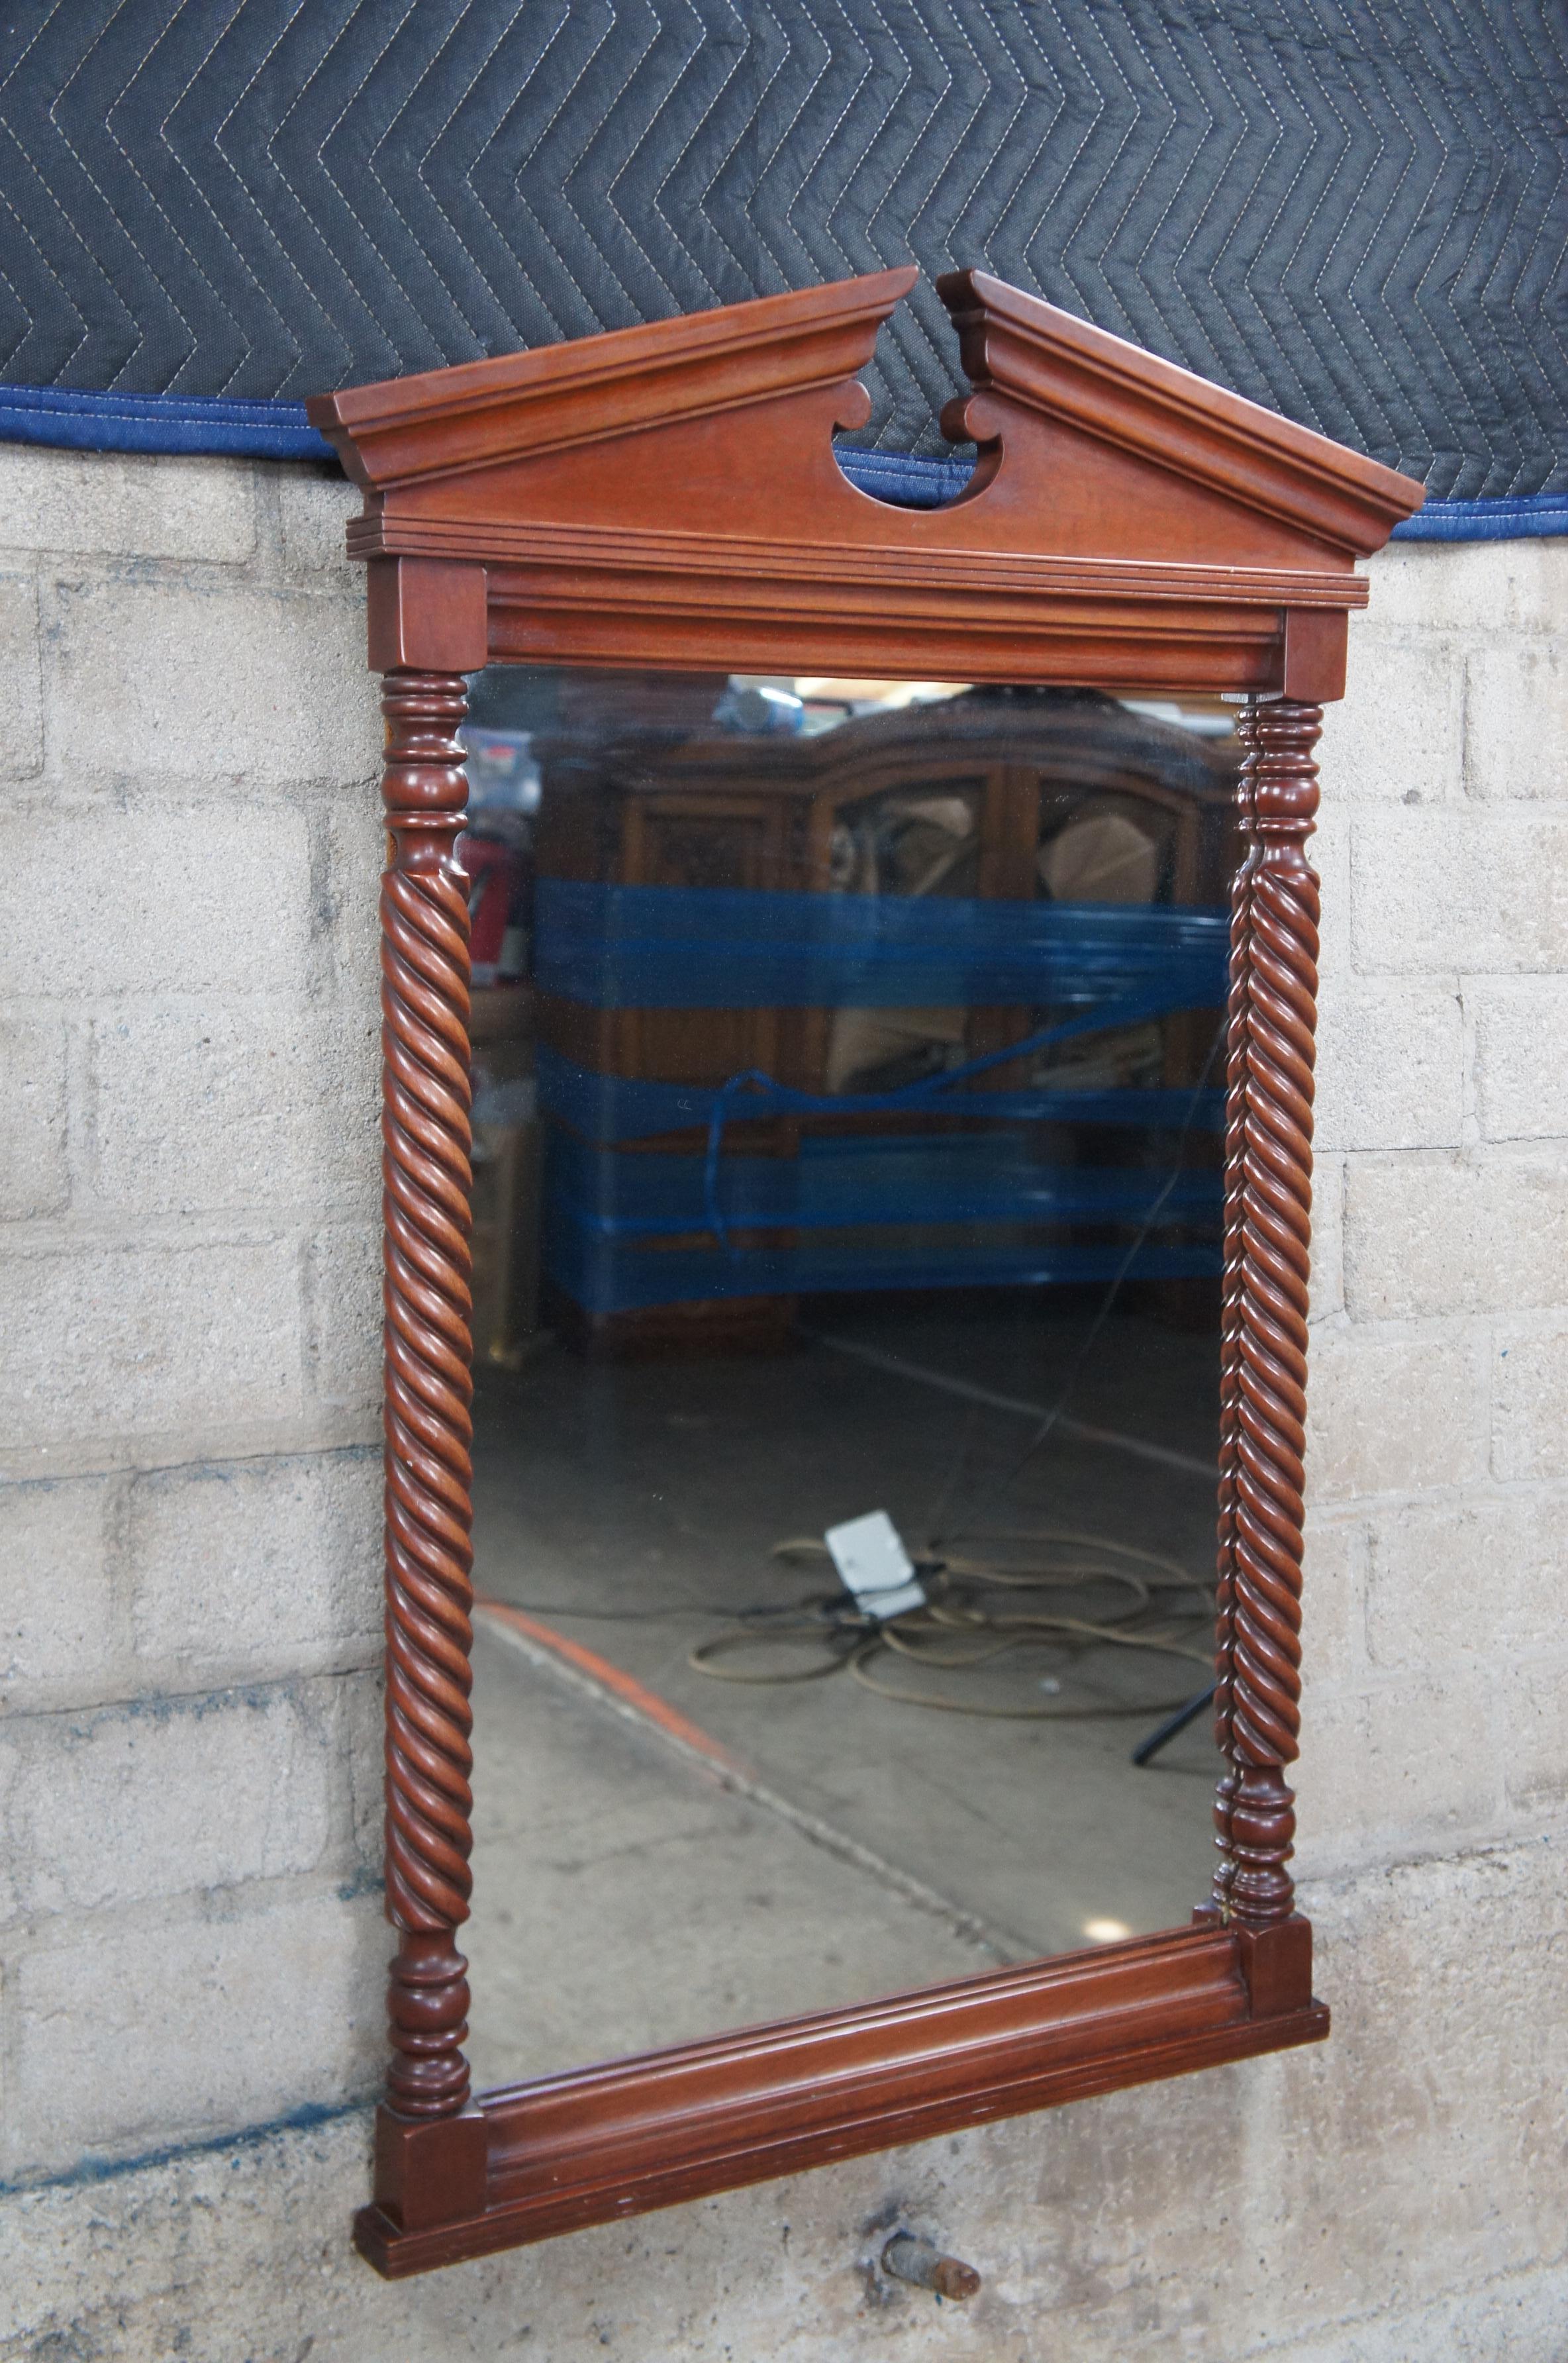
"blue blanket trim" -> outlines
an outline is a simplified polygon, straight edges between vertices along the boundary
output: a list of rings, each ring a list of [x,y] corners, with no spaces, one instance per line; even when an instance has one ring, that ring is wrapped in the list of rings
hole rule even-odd
[[[1545,493],[1510,499],[1429,501],[1416,516],[1395,527],[1395,538],[1444,541],[1498,540],[1568,534],[1568,493]]]
[[[194,396],[110,394],[68,389],[0,385],[0,439],[66,448],[180,454],[222,453],[277,459],[332,460],[332,446],[308,425],[303,403]],[[1543,493],[1507,499],[1430,501],[1417,516],[1395,528],[1396,538],[1435,540],[1504,539],[1568,534],[1568,493]],[[838,456],[847,477],[857,488],[895,504],[929,510],[956,497],[969,478],[970,464],[961,460],[931,459],[838,446]]]
[[[73,449],[176,454],[235,454],[266,458],[335,460],[332,447],[307,424],[303,404],[172,395],[127,395],[53,388],[0,385],[0,439]]]

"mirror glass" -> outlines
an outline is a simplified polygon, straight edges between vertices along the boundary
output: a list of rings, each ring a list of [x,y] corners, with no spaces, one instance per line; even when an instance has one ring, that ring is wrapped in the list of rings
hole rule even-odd
[[[1209,1887],[1214,1528],[1225,991],[1237,742],[1222,704],[929,682],[496,668],[475,680],[469,724],[476,1151],[476,1778],[472,2064],[490,2085],[1182,1924]]]

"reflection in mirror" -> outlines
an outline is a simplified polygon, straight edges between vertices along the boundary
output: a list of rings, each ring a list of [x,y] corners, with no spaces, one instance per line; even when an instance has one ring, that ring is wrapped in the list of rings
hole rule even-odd
[[[1236,744],[1222,706],[1121,703],[1086,691],[511,669],[478,678],[469,725],[476,1093],[476,1823],[472,2060],[481,2087],[1184,1923],[1209,1888],[1212,1647],[1224,1004]],[[1132,1758],[1187,1707],[1196,1709],[1141,1768]]]

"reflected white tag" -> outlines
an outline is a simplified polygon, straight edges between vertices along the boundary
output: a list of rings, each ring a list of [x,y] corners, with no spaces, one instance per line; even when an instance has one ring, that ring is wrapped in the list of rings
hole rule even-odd
[[[867,1614],[880,1620],[901,1614],[924,1604],[925,1596],[899,1533],[886,1511],[877,1511],[827,1529],[823,1538],[843,1583]]]

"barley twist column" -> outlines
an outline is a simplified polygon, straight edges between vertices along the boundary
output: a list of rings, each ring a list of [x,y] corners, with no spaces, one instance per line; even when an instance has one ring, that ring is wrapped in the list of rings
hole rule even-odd
[[[1241,1265],[1235,1345],[1233,1525],[1230,1634],[1229,1755],[1237,1778],[1230,1803],[1230,1917],[1261,1928],[1290,1916],[1294,1799],[1282,1770],[1297,1754],[1310,1178],[1320,884],[1304,853],[1319,804],[1314,750],[1322,720],[1320,707],[1281,700],[1254,707],[1251,720],[1252,860],[1247,932]]]
[[[465,878],[454,857],[467,795],[462,749],[454,735],[467,709],[462,674],[405,671],[384,675],[384,796],[390,851],[381,891],[385,1413],[387,1914],[402,1936],[391,1975],[389,2105],[404,2117],[438,2118],[458,2113],[469,2095],[466,1962],[455,1946],[455,1929],[469,1914],[470,1839],[471,1372],[469,921]]]
[[[1214,1814],[1219,1858],[1213,1881],[1213,1904],[1228,1912],[1232,1869],[1231,1815],[1239,1775],[1231,1757],[1233,1631],[1239,1335],[1242,1289],[1244,1129],[1252,882],[1258,851],[1253,835],[1253,777],[1258,760],[1255,704],[1250,701],[1238,716],[1238,736],[1244,754],[1236,789],[1240,858],[1231,888],[1227,1042],[1220,1336],[1220,1412],[1219,1453],[1215,1743],[1229,1767],[1217,1786]]]

